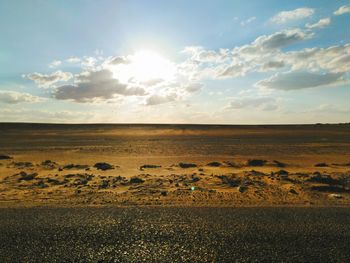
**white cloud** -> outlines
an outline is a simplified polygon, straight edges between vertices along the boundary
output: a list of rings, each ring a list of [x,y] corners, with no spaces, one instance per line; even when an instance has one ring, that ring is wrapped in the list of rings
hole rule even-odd
[[[277,23],[284,23],[288,22],[293,21],[304,19],[313,15],[314,14],[314,10],[315,9],[303,7],[305,8],[298,8],[294,10],[280,12],[273,17],[271,19],[272,22]]]
[[[261,50],[262,49],[268,50],[269,49],[279,49],[283,48],[300,41],[311,38],[314,35],[311,33],[306,33],[299,29],[294,29],[292,30],[286,30],[269,35],[264,35],[257,38],[252,44],[252,45]]]
[[[53,61],[49,64],[50,69],[51,68],[55,68],[62,64],[62,61],[58,60],[55,60]]]
[[[16,104],[25,102],[30,103],[39,102],[44,100],[44,99],[27,93],[12,91],[0,91],[0,103],[11,104]]]
[[[69,111],[65,110],[61,111],[36,110],[32,109],[12,109],[14,108],[9,109],[3,108],[5,109],[0,109],[0,118],[2,121],[9,122],[15,121],[20,122],[29,122],[27,121],[36,122],[41,122],[48,123],[52,122],[57,123],[72,123],[79,122],[77,123],[88,122],[97,122],[96,119],[93,119],[94,115],[90,112],[74,111]],[[97,120],[100,121],[101,117]]]
[[[341,15],[348,13],[350,13],[350,7],[345,5],[343,6],[342,6],[333,13],[333,14],[338,16]]]
[[[243,76],[247,73],[253,71],[264,71],[281,68],[285,65],[284,61],[280,58],[279,61],[272,61],[272,59],[277,59],[281,53],[281,49],[301,41],[311,38],[314,35],[310,32],[305,32],[299,29],[295,29],[291,30],[286,30],[268,35],[264,35],[259,37],[250,44],[234,48],[231,54],[231,62],[227,63],[228,60],[221,60],[225,63],[216,66],[217,77],[236,77]]]
[[[228,109],[242,109],[257,108],[261,110],[268,111],[276,110],[278,107],[277,99],[276,99],[272,97],[240,97],[242,98],[237,98],[230,101],[229,105],[225,108]]]
[[[203,79],[232,78],[240,77],[252,72],[280,71],[281,69],[302,72],[300,71],[313,72],[322,75],[322,73],[343,73],[350,72],[350,44],[336,46],[332,46],[327,48],[308,48],[296,51],[283,52],[283,48],[288,47],[296,43],[309,39],[313,37],[313,32],[299,29],[286,30],[268,35],[260,36],[250,44],[236,47],[231,50],[222,51],[206,50],[202,47],[190,48],[190,57],[187,61],[181,64],[181,74],[188,75],[194,80],[199,81]]]
[[[241,21],[240,25],[243,26],[245,26],[251,23],[256,20],[256,17],[254,16],[252,17],[251,17],[243,21]]]
[[[187,92],[192,93],[196,92],[200,90],[201,90],[204,85],[203,83],[191,83],[189,84],[184,86],[184,88]]]
[[[313,72],[301,71],[292,71],[290,72],[278,73],[269,78],[260,81],[255,84],[257,87],[269,89],[284,90],[295,90],[309,88],[313,88],[323,86],[328,86],[343,83],[345,83],[345,73],[324,73],[322,74]]]
[[[222,70],[218,75],[218,77],[233,77],[244,76],[249,69],[249,68],[246,64],[242,63],[231,63],[233,64],[229,65]]]
[[[174,93],[172,93],[170,94],[163,95],[159,94],[154,94],[146,98],[145,104],[148,106],[163,104],[165,103],[172,102],[178,99],[178,94]]]
[[[313,24],[309,24],[309,23],[306,24],[306,28],[311,29],[319,28],[323,28],[329,25],[330,25],[331,21],[331,19],[329,18],[325,18],[321,19],[317,22]]]
[[[269,61],[263,64],[261,71],[265,71],[272,70],[276,69],[283,68],[285,65],[284,61],[275,61],[271,60],[273,61]]]
[[[200,46],[187,46],[189,47],[185,47],[185,48],[181,53],[189,54],[191,56],[190,59],[192,61],[205,63],[206,62],[219,62],[226,58],[228,54],[229,50],[225,49],[221,49],[217,52],[213,50],[206,50],[204,47]]]
[[[48,87],[53,84],[62,81],[66,81],[70,80],[73,76],[73,74],[69,72],[64,72],[60,70],[50,74],[43,74],[35,72],[24,76],[25,77],[33,81],[37,84],[42,87]]]
[[[350,43],[345,45],[333,46],[326,48],[309,48],[298,51],[289,52],[280,55],[281,59],[291,66],[293,70],[301,70],[320,71],[324,70],[335,73],[344,72],[350,72]]]
[[[97,65],[95,64],[99,61],[94,57],[84,57],[81,61],[81,66],[84,68],[92,69]]]
[[[77,57],[71,57],[66,60],[68,63],[77,64],[75,63],[80,63],[81,61],[81,59]]]
[[[130,61],[127,57],[121,56],[113,56],[115,57],[110,57],[106,59],[105,63],[112,65],[127,64],[131,63],[130,62]]]
[[[75,83],[58,87],[53,93],[53,97],[59,100],[72,100],[78,102],[89,102],[100,99],[106,100],[114,98],[117,95],[131,96],[134,95],[142,96],[146,93],[144,89],[139,87],[130,87],[126,84],[120,83],[118,79],[114,78],[112,72],[106,69],[103,70],[83,72],[75,77]]]

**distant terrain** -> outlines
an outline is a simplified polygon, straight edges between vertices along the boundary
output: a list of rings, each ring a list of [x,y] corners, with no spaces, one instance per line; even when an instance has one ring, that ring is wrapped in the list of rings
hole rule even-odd
[[[253,206],[350,206],[350,124],[230,126],[226,125],[194,125],[88,124],[80,125],[5,123],[0,123],[0,207],[22,207],[45,206],[51,207],[78,206],[218,206],[232,207]]]

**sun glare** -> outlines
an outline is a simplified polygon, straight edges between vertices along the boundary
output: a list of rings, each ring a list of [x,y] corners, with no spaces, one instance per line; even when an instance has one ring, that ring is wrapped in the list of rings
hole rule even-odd
[[[143,50],[135,53],[135,54],[130,56],[129,59],[130,63],[123,65],[123,68],[118,69],[116,73],[123,79],[127,81],[130,79],[133,79],[138,82],[146,82],[152,80],[160,79],[165,80],[170,80],[174,78],[175,73],[176,69],[174,64],[157,53],[152,51],[147,50]]]

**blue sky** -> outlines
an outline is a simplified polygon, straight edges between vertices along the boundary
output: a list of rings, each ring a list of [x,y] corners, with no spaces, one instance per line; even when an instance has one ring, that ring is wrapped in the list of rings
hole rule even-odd
[[[349,74],[350,68],[350,1],[133,1],[78,1],[14,0],[0,2],[0,121],[53,122],[75,123],[79,122],[144,123],[220,123],[230,124],[349,122],[350,104]]]

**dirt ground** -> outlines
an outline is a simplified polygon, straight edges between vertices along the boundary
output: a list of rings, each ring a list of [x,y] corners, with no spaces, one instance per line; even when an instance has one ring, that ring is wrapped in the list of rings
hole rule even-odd
[[[253,206],[348,206],[350,202],[350,124],[328,125],[225,126],[215,125],[63,125],[1,123],[0,128],[0,207],[67,206],[221,206],[230,207]]]

